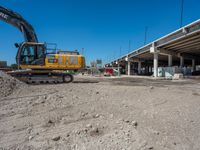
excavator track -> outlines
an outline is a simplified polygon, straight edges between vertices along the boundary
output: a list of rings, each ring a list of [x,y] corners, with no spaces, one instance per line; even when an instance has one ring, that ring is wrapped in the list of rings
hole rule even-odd
[[[14,77],[23,82],[30,84],[38,84],[55,83],[69,83],[73,81],[73,75],[70,74],[62,71],[43,70],[18,70],[14,71],[11,71],[7,73]]]

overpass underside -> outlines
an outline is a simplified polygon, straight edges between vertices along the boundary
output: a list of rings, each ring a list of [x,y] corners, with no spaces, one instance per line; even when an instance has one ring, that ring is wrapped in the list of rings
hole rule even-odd
[[[145,46],[131,52],[126,55],[111,62],[112,65],[116,67],[117,66],[123,68],[121,71],[129,75],[138,74],[149,75],[153,75],[154,77],[170,75],[174,75],[176,73],[182,73],[185,75],[189,75],[200,70],[200,20],[198,20],[161,38]]]

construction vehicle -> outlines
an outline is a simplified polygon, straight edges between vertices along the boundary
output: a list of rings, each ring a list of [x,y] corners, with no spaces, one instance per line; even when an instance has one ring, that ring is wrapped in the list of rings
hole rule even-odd
[[[66,51],[61,51],[57,52],[56,49],[48,49],[48,45],[45,43],[38,43],[38,39],[33,27],[20,15],[17,13],[4,7],[0,6],[0,20],[12,25],[18,29],[23,33],[25,41],[21,43],[16,43],[15,45],[18,49],[16,57],[16,62],[18,66],[18,70],[9,72],[8,73],[22,81],[29,83],[40,82],[45,82],[43,83],[50,82],[73,82],[73,76],[68,72],[72,70],[79,70],[85,68],[85,58],[76,51],[72,52]]]

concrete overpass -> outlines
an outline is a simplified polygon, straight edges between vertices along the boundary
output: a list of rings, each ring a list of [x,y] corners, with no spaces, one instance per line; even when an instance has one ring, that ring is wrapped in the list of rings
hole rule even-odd
[[[165,67],[178,66],[181,68],[185,66],[189,66],[193,68],[192,70],[194,71],[196,67],[194,66],[199,65],[200,65],[200,19],[196,21],[177,30],[171,33],[152,42],[123,56],[110,62],[113,66],[117,66],[118,65],[122,66],[126,66],[127,74],[130,75],[135,69],[137,70],[137,74],[141,74],[142,68],[145,68],[146,72],[153,72],[154,77],[158,77],[158,67]]]

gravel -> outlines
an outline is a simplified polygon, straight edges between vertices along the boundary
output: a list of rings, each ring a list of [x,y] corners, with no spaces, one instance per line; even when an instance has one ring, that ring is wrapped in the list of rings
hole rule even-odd
[[[124,78],[116,79],[98,79],[98,82],[94,82],[97,78],[92,78],[80,79],[75,76],[75,83],[63,84],[30,85],[26,88],[20,89],[17,94],[12,94],[0,100],[0,149],[23,150],[29,149],[34,150],[54,150],[62,149],[73,150],[151,150],[199,150],[200,144],[200,99],[200,80],[194,80],[178,81],[153,80]],[[150,90],[151,85],[154,89]]]
[[[21,82],[21,81],[18,80],[5,73],[1,71],[0,72],[0,97],[5,97],[9,95],[15,91],[16,90],[25,86],[26,84]]]

